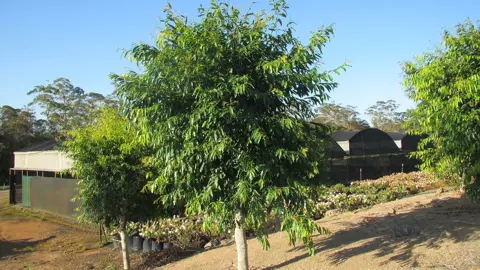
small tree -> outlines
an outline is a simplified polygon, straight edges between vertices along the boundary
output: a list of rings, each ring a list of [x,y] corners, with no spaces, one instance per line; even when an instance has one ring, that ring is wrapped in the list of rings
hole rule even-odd
[[[444,31],[442,46],[435,51],[418,56],[415,61],[404,63],[406,93],[417,103],[416,109],[411,112],[412,119],[408,122],[409,132],[428,135],[428,137],[422,141],[416,156],[422,160],[424,169],[436,169],[443,172],[462,175],[465,182],[468,174],[479,172],[480,164],[480,43],[480,28],[468,21],[456,27],[456,34],[449,31]]]
[[[323,125],[313,126],[305,119],[313,119],[313,109],[327,99],[327,93],[338,85],[332,81],[330,72],[322,70],[322,49],[333,33],[332,28],[328,27],[315,31],[306,46],[294,37],[291,22],[284,24],[287,7],[284,1],[272,1],[272,13],[243,13],[226,3],[212,1],[210,9],[199,8],[200,22],[189,22],[184,16],[176,16],[168,6],[165,20],[154,46],[137,44],[125,54],[143,68],[144,74],[131,73],[112,76],[118,91],[124,97],[127,110],[141,128],[141,138],[157,150],[155,161],[160,175],[148,185],[148,189],[158,194],[164,203],[173,204],[181,200],[185,201],[187,214],[205,214],[205,228],[216,221],[222,228],[234,228],[238,257],[238,269],[248,269],[246,227],[254,229],[264,248],[268,248],[268,237],[263,226],[271,215],[283,216],[282,229],[287,231],[292,245],[300,238],[313,251],[312,233],[320,229],[312,220],[309,214],[311,206],[307,191],[309,185],[317,185],[321,181],[326,129]]]
[[[155,213],[153,205],[154,199],[151,195],[140,192],[146,183],[146,169],[142,160],[148,153],[135,140],[136,131],[129,127],[129,123],[126,119],[120,116],[112,109],[103,110],[101,117],[94,123],[71,132],[69,138],[64,144],[65,149],[73,160],[73,172],[79,179],[79,194],[77,198],[81,200],[80,213],[80,218],[96,223],[102,222],[108,225],[118,226],[121,239],[121,244],[125,269],[129,269],[129,258],[125,232],[127,221],[135,221],[139,218],[144,218]]]

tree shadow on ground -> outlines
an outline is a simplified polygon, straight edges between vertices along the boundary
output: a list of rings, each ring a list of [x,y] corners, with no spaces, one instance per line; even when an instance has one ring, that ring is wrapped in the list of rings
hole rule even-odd
[[[28,252],[34,251],[37,246],[50,240],[56,237],[54,236],[50,236],[41,240],[21,239],[23,240],[8,241],[4,239],[0,239],[0,259],[6,258],[6,257],[19,255]]]
[[[434,199],[429,205],[420,205],[408,212],[378,216],[364,217],[362,221],[326,237],[316,236],[315,247],[315,253],[329,252],[327,257],[333,265],[338,265],[355,256],[371,252],[377,257],[386,257],[384,264],[394,260],[404,266],[416,267],[416,259],[413,253],[414,248],[422,245],[428,248],[436,248],[444,241],[448,239],[458,242],[480,239],[480,204],[476,204],[461,198],[448,198]],[[275,269],[286,266],[306,258],[309,256],[304,245],[290,250],[304,250],[306,253],[279,264],[265,269]]]

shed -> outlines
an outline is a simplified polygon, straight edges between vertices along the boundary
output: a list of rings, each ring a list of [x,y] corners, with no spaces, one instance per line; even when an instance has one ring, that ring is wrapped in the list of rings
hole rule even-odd
[[[78,207],[79,202],[72,202],[71,199],[77,194],[76,189],[78,180],[63,172],[71,168],[72,161],[68,157],[65,152],[57,149],[60,143],[53,140],[48,140],[24,148],[14,152],[14,167],[10,169],[10,204],[20,204],[25,207],[29,207],[50,212],[64,216],[71,217],[75,214],[74,209]]]
[[[403,151],[415,151],[418,149],[418,145],[420,141],[425,136],[416,135],[412,135],[399,132],[388,132],[389,136],[393,139],[399,148]]]
[[[64,152],[58,150],[57,147],[61,144],[54,140],[49,140],[26,147],[14,152],[14,168],[11,170],[21,170],[44,171],[58,172],[72,168],[71,167],[71,161]]]
[[[393,139],[386,133],[378,129],[374,128],[369,128],[359,131],[337,131],[332,133],[332,137],[340,146],[347,154],[355,156],[362,155],[372,155],[381,154],[396,153],[400,151]]]

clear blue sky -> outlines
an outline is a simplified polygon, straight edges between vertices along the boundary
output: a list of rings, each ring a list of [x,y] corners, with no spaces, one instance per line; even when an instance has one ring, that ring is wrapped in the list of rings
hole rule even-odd
[[[114,0],[87,0],[79,1],[41,0],[1,0],[0,8],[0,105],[7,104],[14,107],[22,107],[32,99],[25,94],[36,85],[45,84],[59,77],[66,77],[85,90],[109,94],[113,89],[107,75],[112,72],[122,72],[132,67],[127,60],[123,60],[118,49],[127,48],[138,41],[151,42],[166,0]],[[443,29],[452,27],[468,17],[475,21],[480,19],[480,0],[397,0],[334,1],[314,0],[289,0],[290,18],[297,23],[297,37],[304,40],[321,25],[335,25],[335,38],[326,48],[324,61],[327,67],[333,67],[348,59],[352,67],[336,78],[340,85],[332,95],[332,99],[338,103],[353,105],[361,112],[378,100],[395,99],[405,110],[414,104],[405,97],[401,83],[401,69],[399,63],[436,46],[440,40]],[[206,4],[210,1],[188,0],[177,1],[171,0],[175,10],[192,18],[196,16],[196,10],[200,3]],[[245,10],[249,7],[252,1],[231,0],[233,4]],[[269,0],[257,0],[256,9],[266,8]]]

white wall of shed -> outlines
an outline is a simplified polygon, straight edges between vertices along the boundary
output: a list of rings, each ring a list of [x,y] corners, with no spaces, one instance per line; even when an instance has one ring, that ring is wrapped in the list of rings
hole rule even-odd
[[[42,151],[38,152],[14,152],[14,161],[15,169],[35,170],[48,171],[59,171],[71,168],[72,161],[67,157],[66,153],[58,151]]]

